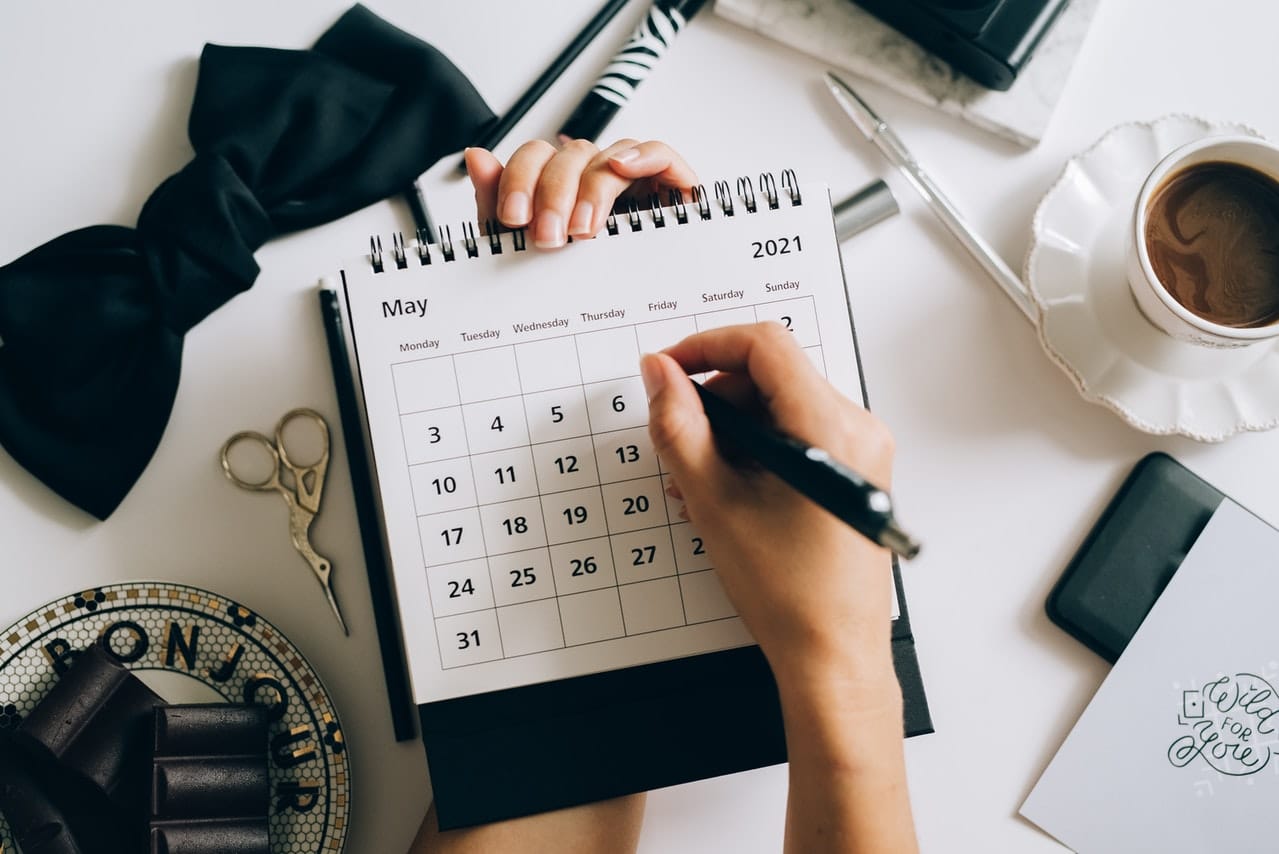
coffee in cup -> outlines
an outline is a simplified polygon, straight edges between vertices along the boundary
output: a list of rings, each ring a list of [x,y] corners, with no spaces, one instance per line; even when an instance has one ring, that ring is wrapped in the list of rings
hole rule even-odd
[[[1176,338],[1207,346],[1236,347],[1279,336],[1279,149],[1253,136],[1216,136],[1197,141],[1172,152],[1156,166],[1138,194],[1129,241],[1129,282],[1141,312],[1156,326]]]

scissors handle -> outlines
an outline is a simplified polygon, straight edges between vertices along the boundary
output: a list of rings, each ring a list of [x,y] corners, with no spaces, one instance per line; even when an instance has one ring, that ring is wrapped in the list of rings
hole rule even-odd
[[[257,491],[285,491],[280,479],[281,456],[275,444],[266,436],[256,431],[242,431],[230,437],[221,448],[220,455],[221,466],[227,478],[234,484],[243,489]],[[238,476],[230,460],[230,453],[235,446],[246,441],[262,445],[272,458],[271,473],[262,481],[251,481]]]
[[[292,473],[298,503],[314,513],[318,512],[330,456],[330,432],[324,417],[314,410],[304,407],[292,410],[282,417],[275,431],[275,445],[280,462]],[[314,462],[303,464],[295,462],[288,453],[284,435],[285,430],[291,422],[299,419],[310,420],[317,428],[322,441],[320,454]]]

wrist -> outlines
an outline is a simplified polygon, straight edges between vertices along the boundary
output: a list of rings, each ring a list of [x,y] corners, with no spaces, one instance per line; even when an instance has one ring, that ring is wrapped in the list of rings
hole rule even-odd
[[[890,662],[887,667],[873,671],[857,669],[819,670],[811,668],[800,672],[793,671],[777,681],[783,712],[790,711],[803,715],[816,723],[837,722],[854,726],[879,725],[890,718],[894,726],[901,727],[903,708],[902,692]]]
[[[777,679],[788,745],[792,759],[809,752],[835,765],[863,769],[880,768],[901,763],[904,726],[902,692],[889,656],[885,655],[883,661],[868,662],[832,661],[808,662],[806,666],[788,667]]]
[[[872,630],[857,631],[841,628],[834,631],[823,631],[810,626],[789,632],[784,643],[761,644],[783,695],[799,695],[814,692],[825,694],[843,691],[862,694],[890,682],[899,697],[891,647],[891,622],[886,621]]]

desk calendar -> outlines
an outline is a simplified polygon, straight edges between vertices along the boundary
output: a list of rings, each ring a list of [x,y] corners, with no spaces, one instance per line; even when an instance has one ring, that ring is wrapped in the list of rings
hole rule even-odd
[[[816,368],[850,399],[865,400],[827,190],[764,177],[758,198],[749,182],[717,185],[715,202],[699,189],[693,202],[622,215],[601,236],[550,253],[526,248],[521,232],[481,237],[469,226],[435,246],[395,243],[343,268],[340,292],[353,345],[392,584],[414,703],[422,710],[454,702],[666,662],[692,659],[752,645],[752,640],[724,593],[701,537],[666,490],[671,479],[647,436],[647,404],[638,366],[641,354],[662,349],[693,333],[727,325],[772,321],[789,328]],[[438,762],[427,738],[434,779]]]

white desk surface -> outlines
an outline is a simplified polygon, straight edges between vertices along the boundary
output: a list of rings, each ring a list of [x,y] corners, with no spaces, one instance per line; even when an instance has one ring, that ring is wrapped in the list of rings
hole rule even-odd
[[[847,271],[873,406],[899,437],[896,489],[902,516],[927,541],[927,550],[904,570],[919,654],[937,733],[908,742],[909,786],[925,851],[1054,851],[1060,846],[1015,815],[1018,806],[1106,673],[1104,663],[1048,622],[1042,603],[1064,564],[1134,461],[1153,449],[1169,452],[1263,517],[1279,523],[1279,433],[1244,435],[1215,446],[1136,433],[1107,410],[1081,401],[1064,374],[1045,357],[1029,325],[870,146],[855,136],[824,92],[820,64],[722,20],[704,10],[607,134],[665,138],[685,154],[704,179],[792,167],[842,194],[883,175],[897,192],[904,214],[845,244]],[[351,854],[404,851],[430,799],[420,744],[392,741],[347,468],[338,450],[313,538],[336,565],[336,589],[354,633],[344,640],[286,537],[284,509],[231,488],[214,458],[223,439],[240,429],[267,429],[290,407],[311,405],[339,423],[313,286],[339,259],[359,253],[368,234],[409,227],[408,211],[398,202],[377,204],[338,222],[271,242],[256,254],[263,271],[255,287],[219,310],[187,336],[180,393],[163,443],[143,478],[109,522],[93,524],[0,453],[0,625],[66,592],[108,582],[155,577],[210,587],[251,605],[280,627],[311,660],[336,699],[354,762]],[[71,228],[97,223],[132,224],[147,194],[190,158],[185,126],[202,43],[307,47],[346,7],[346,2],[178,4],[149,0],[97,5],[49,0],[6,6],[0,28],[0,264]],[[1099,11],[1045,140],[1029,153],[869,84],[860,88],[1015,268],[1027,249],[1031,213],[1065,160],[1114,124],[1178,111],[1242,121],[1279,138],[1273,41],[1279,10],[1260,0],[1107,0]],[[383,16],[445,49],[500,114],[594,11],[598,0],[542,2],[437,3],[367,0]],[[643,852],[780,851],[786,791],[786,769],[775,767],[652,793],[641,846]],[[641,12],[633,3],[498,149],[504,157],[524,138],[551,134]],[[444,176],[452,157],[427,177],[428,194],[438,219],[461,220],[472,212],[468,185]],[[314,594],[302,610],[280,579]]]

